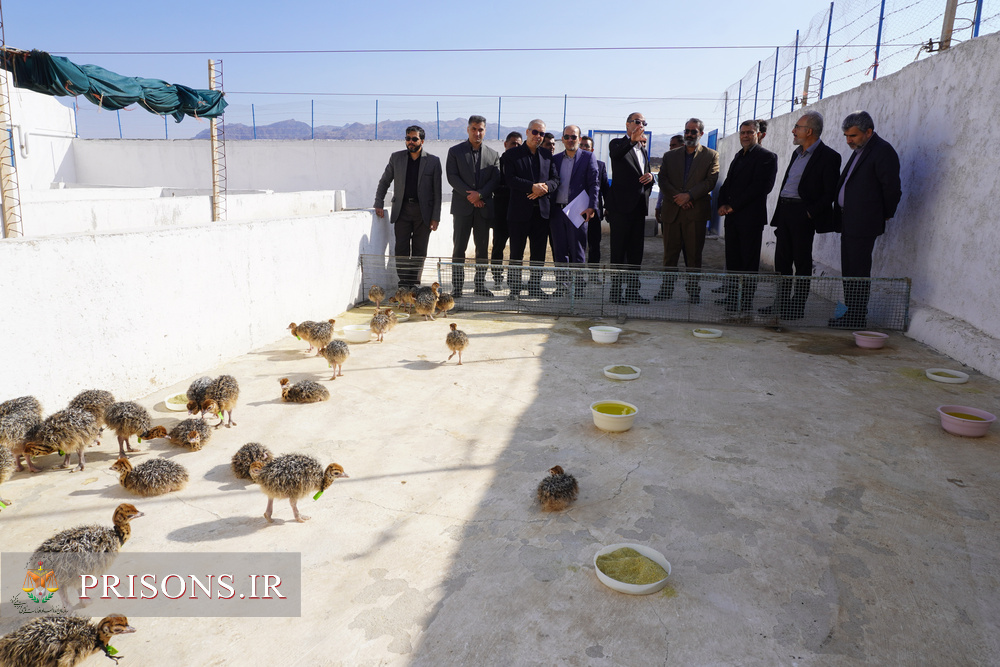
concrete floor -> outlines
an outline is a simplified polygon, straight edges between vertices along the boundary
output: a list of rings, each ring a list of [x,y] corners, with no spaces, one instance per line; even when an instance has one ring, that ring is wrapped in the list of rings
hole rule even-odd
[[[858,665],[1000,665],[998,621],[1000,430],[976,440],[952,436],[941,430],[934,408],[952,402],[997,412],[1000,383],[973,371],[965,386],[927,381],[923,369],[958,365],[897,333],[882,351],[856,349],[850,332],[728,327],[716,341],[693,338],[690,325],[630,320],[614,346],[592,343],[584,320],[461,314],[437,322],[405,321],[381,343],[354,344],[342,377],[331,383],[325,361],[304,355],[306,345],[289,336],[204,374],[232,373],[242,384],[235,428],[218,430],[202,452],[182,452],[162,440],[142,444],[137,461],[164,454],[188,467],[193,480],[183,492],[134,502],[147,516],[135,520],[127,552],[301,551],[305,597],[300,619],[132,618],[137,631],[114,642],[128,665]],[[2,550],[30,550],[56,531],[82,523],[108,523],[114,506],[131,499],[108,468],[117,456],[113,434],[106,434],[82,474],[50,469],[35,475],[16,473],[0,494],[16,502],[0,514]],[[287,503],[277,502],[273,526],[261,517],[267,500],[255,485],[231,477],[230,455],[248,441],[261,441],[277,453],[297,451],[342,464],[351,478],[337,481],[319,502],[302,501],[313,520],[294,524]],[[592,567],[595,550],[615,542],[637,542],[661,550],[674,567],[668,587],[654,596],[631,598],[599,584]],[[581,497],[568,511],[548,516],[533,503],[536,485],[556,463],[578,478]],[[589,403],[619,397],[641,407],[634,429],[619,435],[594,428]],[[281,404],[278,380],[322,380],[334,396],[326,404]],[[472,338],[462,366],[446,362],[444,337],[452,320]],[[190,379],[140,400],[167,427],[179,420],[161,401],[186,387]],[[603,378],[603,365],[637,364],[643,375],[628,384]],[[338,325],[368,320],[370,307],[338,316]],[[3,618],[0,634],[20,622]],[[99,654],[86,665],[108,664]]]

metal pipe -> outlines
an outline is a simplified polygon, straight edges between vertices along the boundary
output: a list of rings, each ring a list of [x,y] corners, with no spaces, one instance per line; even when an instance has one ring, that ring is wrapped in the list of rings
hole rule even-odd
[[[737,106],[736,115],[736,120],[737,128],[738,130],[740,119],[741,110],[742,92],[742,78],[739,83],[738,92]]]
[[[375,126],[374,139],[377,140],[378,138],[378,100],[375,100]]]
[[[439,102],[436,102],[437,124],[437,139],[440,140],[440,117]]]
[[[828,29],[824,53],[823,64],[820,81],[819,100],[823,99],[825,79],[825,74],[827,66],[828,55],[832,26],[832,18],[834,6],[834,2],[831,1],[830,6],[830,13],[828,21]]]
[[[774,117],[775,104],[776,96],[776,87],[779,55],[780,47],[776,47],[775,62],[773,83],[772,88],[772,102],[771,109],[770,118]]]
[[[790,111],[794,112],[795,97],[794,93],[796,84],[796,79],[797,61],[799,41],[799,32],[797,29],[796,33],[795,48],[793,64],[793,78],[791,90],[791,98],[790,102],[791,106]],[[884,5],[884,0],[883,1],[883,7]]]
[[[501,113],[502,97],[498,97],[498,111],[497,122],[498,140],[502,139],[501,138]]]
[[[311,139],[315,140],[315,117],[314,104],[314,100],[310,100],[311,106]]]
[[[951,45],[952,36],[954,29],[955,18],[957,11],[958,0],[946,0],[946,4],[942,28],[939,50],[947,50]]]
[[[878,29],[875,56],[875,62],[873,68],[873,80],[877,80],[877,73],[880,50],[885,10],[885,0],[882,0],[878,25]]]
[[[567,112],[567,105],[568,95],[564,93],[564,101],[563,124],[563,128],[567,127],[566,126]]]
[[[122,124],[121,126],[120,110],[116,110],[116,114],[117,116],[120,139],[123,139]]]
[[[758,64],[755,89],[754,106],[753,116],[755,120],[757,116],[757,107],[759,91],[759,82],[760,76],[761,62],[759,59]]]
[[[255,111],[255,107],[253,103],[251,105],[252,123],[253,139],[257,139],[256,132]]]
[[[983,4],[983,0],[977,0],[974,18],[973,32],[972,35],[974,37],[978,37],[979,33],[981,20]]]
[[[725,129],[727,124],[728,112],[728,90],[724,94],[724,109],[723,132],[723,136],[725,136]]]

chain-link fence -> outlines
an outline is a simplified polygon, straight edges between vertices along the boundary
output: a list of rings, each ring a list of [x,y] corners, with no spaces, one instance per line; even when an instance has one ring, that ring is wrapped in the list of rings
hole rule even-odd
[[[948,0],[835,0],[826,11],[815,16],[806,28],[797,32],[795,39],[766,59],[753,63],[745,76],[725,91],[716,110],[723,117],[722,134],[736,132],[740,121],[751,118],[768,118],[788,112],[829,95],[846,91],[874,78],[894,72],[911,62],[939,51]],[[951,47],[978,35],[1000,31],[1000,0],[967,0],[958,2],[950,40]]]

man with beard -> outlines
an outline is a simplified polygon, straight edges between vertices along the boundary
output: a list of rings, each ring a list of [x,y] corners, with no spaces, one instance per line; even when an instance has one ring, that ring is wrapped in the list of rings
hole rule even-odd
[[[648,202],[653,183],[648,156],[642,147],[642,141],[648,124],[641,113],[633,112],[626,118],[626,136],[609,141],[609,153],[612,171],[609,211],[611,254],[611,262],[616,265],[625,265],[636,271],[640,269],[643,257],[645,221],[648,211]],[[631,303],[648,304],[649,300],[641,296],[639,277],[630,273],[625,280],[626,285],[624,297],[622,293],[622,276],[616,272],[612,279],[610,298],[611,303],[620,304]]]
[[[400,286],[417,285],[423,269],[430,233],[439,227],[442,198],[441,181],[442,171],[439,158],[423,151],[425,132],[420,126],[411,126],[406,129],[405,150],[393,153],[377,187],[374,206],[378,218],[384,218],[384,199],[391,182],[394,189],[390,222],[394,226],[396,269]]]

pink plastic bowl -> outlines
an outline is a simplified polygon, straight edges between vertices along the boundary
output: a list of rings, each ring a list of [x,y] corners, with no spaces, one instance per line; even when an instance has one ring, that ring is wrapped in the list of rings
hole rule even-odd
[[[941,425],[947,432],[957,435],[968,437],[983,437],[989,429],[991,424],[996,420],[996,416],[988,412],[971,407],[954,405],[944,405],[937,408],[941,421]],[[965,414],[979,419],[970,419],[955,415]]]
[[[889,335],[883,333],[868,331],[860,331],[853,333],[857,346],[862,348],[871,349],[879,349],[883,347]]]

